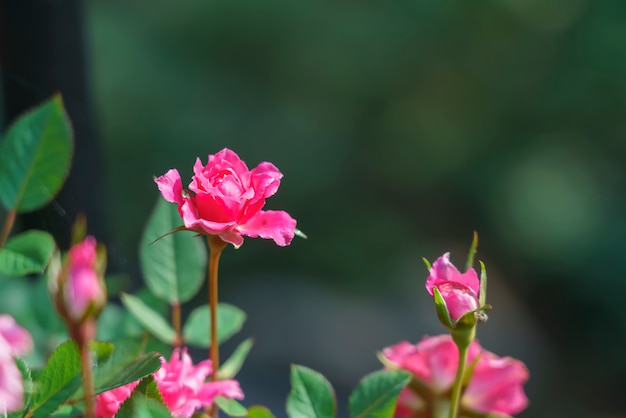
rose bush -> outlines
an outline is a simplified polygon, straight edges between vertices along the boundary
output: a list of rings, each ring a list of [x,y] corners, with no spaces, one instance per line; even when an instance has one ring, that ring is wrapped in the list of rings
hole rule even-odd
[[[190,418],[198,409],[211,406],[216,397],[221,396],[231,399],[243,399],[244,395],[237,381],[232,379],[209,382],[205,381],[212,371],[211,360],[204,360],[194,366],[191,358],[187,353],[186,348],[173,350],[169,363],[161,356],[161,367],[154,375],[156,383],[165,404],[175,418]],[[131,394],[134,388],[138,385],[139,380],[100,394],[96,398],[96,414],[98,418],[113,418],[123,403]]]
[[[168,202],[176,203],[185,228],[202,234],[217,235],[224,241],[232,244],[237,247],[243,243],[243,236],[272,239],[280,246],[288,245],[294,237],[296,222],[290,215],[283,211],[263,211],[265,199],[275,194],[278,189],[282,175],[274,165],[268,162],[263,162],[250,171],[236,153],[228,149],[224,149],[217,153],[208,157],[208,163],[204,166],[198,157],[193,168],[194,174],[188,190],[183,190],[180,174],[176,169],[171,169],[165,174],[155,179],[161,193]]]
[[[456,321],[465,314],[479,308],[479,295],[480,283],[476,271],[472,268],[467,269],[466,273],[461,273],[449,260],[450,254],[446,253],[433,263],[426,281],[426,288],[431,296],[434,294],[434,287],[436,286],[444,300],[448,311],[452,320]]]
[[[436,399],[445,399],[455,379],[459,361],[458,349],[449,334],[432,337],[424,337],[421,342],[414,344],[405,341],[383,349],[383,356],[396,367],[410,372],[427,390],[427,396],[418,394],[408,387],[402,390],[396,409],[395,416],[400,418],[413,416],[416,412],[429,410]],[[476,340],[469,345],[467,365],[470,365],[478,357],[471,379],[461,398],[461,410],[467,410],[483,414],[499,414],[507,417],[521,412],[526,406],[528,401],[522,386],[528,380],[528,371],[521,361],[508,357],[500,357],[482,348]]]

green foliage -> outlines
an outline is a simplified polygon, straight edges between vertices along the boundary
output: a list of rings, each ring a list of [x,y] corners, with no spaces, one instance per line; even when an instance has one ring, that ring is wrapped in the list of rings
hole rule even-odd
[[[188,344],[200,347],[208,347],[210,343],[210,314],[208,305],[202,305],[195,308],[190,314],[183,328],[183,335],[185,340]],[[240,330],[246,318],[245,312],[238,308],[232,305],[224,303],[219,303],[217,311],[218,342],[221,343],[225,341]]]
[[[450,316],[446,303],[438,289],[436,285],[433,288],[433,296],[437,315],[440,321],[446,328],[451,329],[455,326],[453,321]]]
[[[248,412],[244,406],[240,404],[237,400],[225,398],[220,396],[215,398],[214,401],[222,411],[224,411],[227,415],[237,417],[247,416]]]
[[[173,304],[185,302],[192,298],[199,290],[205,276],[207,260],[206,249],[202,239],[189,232],[169,233],[181,224],[181,219],[176,206],[159,198],[145,228],[140,245],[140,262],[146,285],[154,295]]]
[[[0,200],[6,209],[24,212],[35,210],[50,202],[60,189],[69,171],[73,145],[71,126],[63,106],[62,98],[58,95],[43,104],[18,118],[10,127],[0,145]]]
[[[145,341],[133,338],[129,338],[117,343],[109,359],[94,370],[94,383],[96,393],[100,393],[126,384],[140,379],[153,373],[160,368],[161,365],[158,353],[152,352],[144,354],[145,346]]]
[[[487,274],[485,266],[483,262],[479,260],[479,262],[481,269],[480,278],[479,301],[479,306],[482,307],[486,304],[487,292]]]
[[[390,371],[382,370],[370,374],[361,380],[349,399],[349,410],[352,418],[392,418],[400,391],[408,384],[411,379],[410,373],[403,371]]]
[[[121,300],[124,305],[137,321],[141,323],[149,332],[160,340],[168,344],[172,344],[175,338],[175,331],[167,321],[157,312],[152,309],[139,298],[128,294],[121,294]]]
[[[321,374],[303,366],[296,365],[292,365],[290,379],[292,388],[287,399],[287,412],[290,418],[331,418],[335,416],[336,412],[336,402],[334,390],[326,378]]]
[[[236,376],[236,375],[240,370],[252,347],[254,343],[252,338],[248,338],[240,344],[238,346],[231,355],[220,367],[218,374],[220,379],[230,379]]]
[[[81,384],[81,372],[80,357],[78,349],[76,345],[73,341],[67,341],[58,346],[47,363],[43,370],[34,383],[34,391],[30,408],[34,417],[48,417],[78,389]]]
[[[255,406],[251,406],[248,410],[248,418],[275,418],[268,408],[265,407],[260,405],[253,405]]]
[[[0,249],[0,274],[16,277],[34,273],[41,273],[48,263],[55,247],[55,242],[51,235],[44,231],[32,230],[15,236],[8,240],[4,247]]]
[[[131,395],[121,406],[116,416],[118,418],[171,418],[172,416],[170,412],[164,403],[153,376],[150,375],[142,379],[133,391]]]

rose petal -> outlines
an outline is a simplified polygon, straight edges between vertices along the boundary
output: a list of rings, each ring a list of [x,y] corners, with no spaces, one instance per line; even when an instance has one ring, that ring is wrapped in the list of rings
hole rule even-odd
[[[286,211],[260,211],[245,224],[236,228],[242,234],[253,238],[259,236],[266,239],[273,239],[277,245],[282,246],[289,245],[294,236],[296,221]]]
[[[0,317],[0,339],[8,345],[10,354],[12,356],[21,356],[31,351],[33,347],[33,341],[29,332],[18,324],[11,315],[3,314]],[[4,348],[0,347],[0,349],[6,349]]]
[[[449,260],[450,253],[446,253],[437,259],[433,264],[426,282],[426,287],[430,294],[433,295],[433,287],[438,286],[442,283],[449,282],[453,282],[461,284],[471,289],[477,296],[479,292],[480,284],[476,271],[472,268],[468,269],[465,273],[461,273]]]
[[[283,176],[281,172],[272,164],[268,162],[262,162],[250,172],[251,186],[255,191],[255,197],[262,198],[268,198],[276,193],[280,185],[280,181]]]
[[[22,409],[24,396],[22,375],[14,360],[11,356],[0,356],[0,412],[4,413],[15,412]],[[0,346],[0,350],[5,350],[8,348]]]
[[[174,203],[182,204],[182,184],[179,172],[175,169],[170,169],[167,173],[155,179],[155,183],[157,184],[159,190],[166,201]]]

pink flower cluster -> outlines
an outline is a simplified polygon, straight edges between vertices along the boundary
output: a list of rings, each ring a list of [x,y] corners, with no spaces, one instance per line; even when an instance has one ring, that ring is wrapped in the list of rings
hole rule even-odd
[[[521,412],[527,405],[528,401],[522,386],[528,380],[528,371],[521,361],[508,357],[500,357],[482,348],[477,341],[470,343],[467,362],[468,366],[479,356],[470,381],[464,392],[461,401],[461,408],[482,414],[496,414],[507,417]],[[434,397],[445,396],[453,385],[459,361],[458,349],[449,334],[432,337],[426,337],[415,345],[405,341],[384,349],[382,354],[397,367],[411,372],[415,378],[428,388]],[[408,387],[401,392],[396,409],[395,416],[399,418],[412,417],[416,412],[426,410],[430,407],[428,402]]]
[[[198,157],[193,168],[194,173],[188,191],[183,190],[180,174],[176,169],[171,169],[165,174],[155,179],[156,184],[165,200],[177,204],[179,213],[182,218],[185,228],[203,234],[220,236],[223,241],[230,243],[237,247],[243,243],[243,236],[272,239],[280,246],[287,246],[294,237],[296,222],[290,215],[283,211],[263,211],[265,199],[277,193],[282,175],[274,165],[268,162],[263,162],[250,171],[236,153],[228,149],[224,149],[214,155],[209,155],[207,164],[203,165]]]
[[[479,308],[479,294],[480,284],[477,273],[473,268],[469,268],[465,273],[461,273],[449,260],[450,254],[446,253],[432,264],[426,283],[426,288],[432,297],[434,293],[434,287],[436,286],[445,302],[452,321],[456,321],[465,314]]]
[[[9,315],[3,313],[0,317],[0,414],[5,415],[6,413],[18,411],[22,408],[24,396],[23,382],[22,375],[15,362],[15,357],[21,356],[32,350],[33,344],[32,338],[28,331],[17,324],[15,320]]]
[[[214,398],[221,396],[232,399],[243,399],[244,395],[237,381],[233,380],[222,380],[214,382],[204,382],[212,371],[211,360],[205,360],[194,366],[191,358],[184,347],[183,349],[174,349],[169,362],[161,358],[162,367],[154,375],[159,390],[165,403],[175,418],[190,418],[196,410],[213,405]],[[139,382],[133,382],[128,384],[97,395],[96,400],[96,414],[98,418],[113,418],[122,404],[131,394]]]

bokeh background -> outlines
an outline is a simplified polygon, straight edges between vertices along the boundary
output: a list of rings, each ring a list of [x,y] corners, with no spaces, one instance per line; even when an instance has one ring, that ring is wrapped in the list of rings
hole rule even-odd
[[[129,275],[138,286],[138,246],[143,226],[159,195],[152,178],[176,167],[189,180],[194,161],[229,146],[251,166],[271,160],[285,175],[278,194],[267,201],[267,208],[288,210],[308,237],[281,249],[269,241],[248,239],[238,251],[227,249],[221,263],[221,300],[243,307],[249,316],[241,338],[223,347],[226,353],[247,335],[257,342],[240,377],[248,405],[261,402],[283,417],[290,363],[304,364],[325,374],[337,389],[340,407],[345,415],[346,398],[361,376],[380,367],[375,354],[387,345],[443,332],[423,285],[427,272],[420,258],[434,259],[449,250],[456,265],[463,266],[474,230],[480,237],[478,257],[486,263],[490,279],[489,301],[494,307],[478,335],[484,347],[526,361],[531,377],[526,387],[532,404],[520,417],[625,417],[626,331],[625,277],[626,197],[626,3],[615,0],[511,0],[422,2],[414,0],[381,1],[191,0],[180,2],[157,0],[87,0],[72,3],[76,25],[78,62],[60,59],[45,72],[65,76],[85,67],[59,88],[64,93],[78,82],[86,98],[83,106],[67,106],[74,120],[88,114],[91,146],[75,164],[74,178],[90,178],[87,198],[100,203],[84,209],[109,247],[110,272]],[[5,70],[5,76],[37,95],[39,87],[27,74]],[[39,15],[33,7],[32,20],[43,23],[60,14],[61,1],[49,1],[58,15]],[[63,196],[71,204],[84,198],[68,189]],[[65,222],[62,201],[58,201],[53,212]],[[69,26],[51,24],[52,33],[63,33]]]

